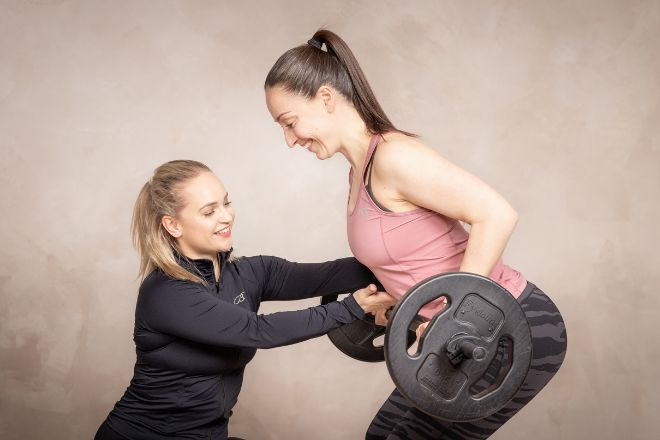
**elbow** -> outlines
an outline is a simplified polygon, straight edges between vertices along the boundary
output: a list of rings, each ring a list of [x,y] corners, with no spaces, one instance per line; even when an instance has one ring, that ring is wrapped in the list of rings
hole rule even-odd
[[[512,230],[514,229],[518,222],[519,217],[517,211],[510,206],[509,207],[507,215],[507,220]]]
[[[509,204],[503,204],[495,208],[491,208],[481,221],[477,222],[486,226],[486,227],[492,230],[496,230],[500,233],[510,237],[518,221],[518,214]]]
[[[518,214],[511,206],[507,204],[507,206],[502,209],[498,216],[498,222],[503,231],[505,231],[510,236],[515,228],[517,224],[518,220]]]

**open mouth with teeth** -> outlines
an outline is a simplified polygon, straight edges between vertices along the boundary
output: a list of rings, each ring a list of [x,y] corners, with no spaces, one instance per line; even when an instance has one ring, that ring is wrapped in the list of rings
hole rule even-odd
[[[231,226],[226,226],[226,227],[215,232],[214,233],[215,236],[226,238],[230,236],[231,236]]]

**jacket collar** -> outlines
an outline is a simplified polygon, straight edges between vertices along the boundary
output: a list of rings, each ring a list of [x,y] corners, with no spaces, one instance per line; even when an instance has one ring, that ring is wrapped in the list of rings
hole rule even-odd
[[[200,275],[205,280],[209,283],[214,284],[216,283],[213,262],[209,259],[191,259],[181,254],[175,250],[174,255],[178,264],[190,272],[196,275]],[[222,272],[224,271],[225,263],[229,258],[233,249],[232,247],[229,251],[219,252],[216,257],[220,266],[220,277],[222,277]]]

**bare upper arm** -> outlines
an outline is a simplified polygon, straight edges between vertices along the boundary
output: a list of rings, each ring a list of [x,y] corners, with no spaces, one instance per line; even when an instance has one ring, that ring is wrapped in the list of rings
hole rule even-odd
[[[475,176],[444,158],[436,151],[414,138],[397,134],[385,136],[386,141],[379,144],[377,157],[374,161],[374,175],[398,197],[414,206],[422,207],[465,222],[472,224],[494,216],[510,216],[516,214],[506,200],[492,188]]]

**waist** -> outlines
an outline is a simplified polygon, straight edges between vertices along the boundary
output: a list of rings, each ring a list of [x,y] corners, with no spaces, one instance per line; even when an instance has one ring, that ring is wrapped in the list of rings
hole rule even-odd
[[[231,373],[206,375],[190,375],[176,371],[160,370],[136,364],[134,376],[121,399],[116,404],[109,419],[122,420],[128,424],[146,427],[156,432],[170,433],[200,429],[205,426],[218,424],[229,418],[232,408],[235,404],[242,385],[243,375],[243,367]]]
[[[373,273],[383,285],[385,289],[389,294],[398,299],[402,298],[410,289],[414,285],[430,277],[444,273],[453,272],[458,272],[462,258],[447,270],[437,271],[436,264],[431,264],[419,265],[405,269],[400,267],[370,267]],[[527,287],[528,283],[521,273],[499,261],[489,276],[489,278],[498,283],[508,291],[517,299],[523,294]],[[443,306],[443,301],[437,300],[426,305],[420,309],[419,314],[428,319],[432,318]]]
[[[181,339],[177,339],[164,346],[151,350],[144,350],[145,342],[151,335],[147,334],[139,337],[135,336],[137,361],[136,365],[145,374],[156,377],[180,374],[180,378],[187,375],[206,376],[229,374],[245,366],[256,354],[256,349],[252,348],[221,347],[203,344]]]
[[[438,270],[438,264],[433,261],[427,261],[408,267],[400,265],[374,266],[368,266],[384,287],[389,294],[399,299],[405,295],[412,286],[430,277],[446,273],[459,271],[462,255],[461,258],[457,258],[454,264],[444,266]],[[516,298],[522,293],[526,286],[527,282],[521,273],[514,269],[504,264],[500,260],[495,267],[489,276],[489,278],[501,285],[511,293]]]

